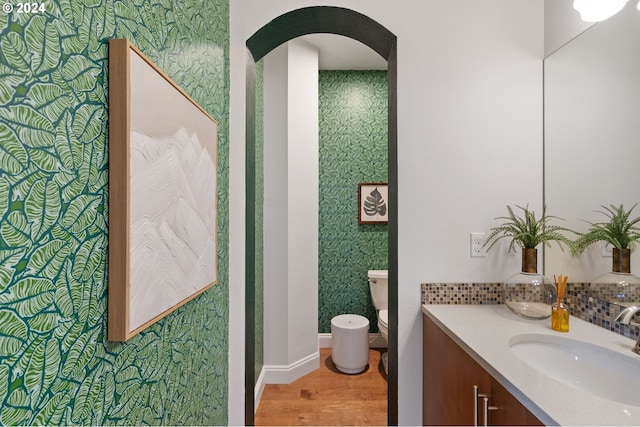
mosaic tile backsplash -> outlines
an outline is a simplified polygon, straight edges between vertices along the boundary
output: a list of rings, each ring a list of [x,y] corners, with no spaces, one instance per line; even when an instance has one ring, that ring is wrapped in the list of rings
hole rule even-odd
[[[422,304],[500,304],[503,302],[502,283],[423,283],[421,292],[422,296]]]
[[[587,296],[589,283],[569,283],[565,301],[572,315],[596,325],[636,340],[640,333],[640,326],[632,325],[623,325],[615,323],[614,319],[625,307],[605,300]],[[421,288],[421,304],[502,304],[504,300],[503,292],[501,283],[422,283]],[[640,323],[640,316],[636,317],[635,321]]]

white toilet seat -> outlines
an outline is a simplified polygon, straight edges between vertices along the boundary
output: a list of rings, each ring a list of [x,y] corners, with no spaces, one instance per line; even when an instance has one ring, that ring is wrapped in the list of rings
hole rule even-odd
[[[378,310],[378,328],[382,337],[383,337],[386,342],[388,342],[388,309]]]
[[[379,324],[380,324],[387,329],[388,329],[388,309],[382,309],[384,310],[379,310],[378,314]]]

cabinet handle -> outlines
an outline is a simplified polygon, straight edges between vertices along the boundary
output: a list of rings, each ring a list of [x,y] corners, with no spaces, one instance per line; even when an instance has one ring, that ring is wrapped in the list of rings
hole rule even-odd
[[[474,392],[474,427],[478,427],[478,396],[478,387],[479,386],[475,385],[473,386]]]
[[[488,411],[498,410],[497,406],[491,406],[488,404],[489,398],[486,394],[479,394],[478,391],[479,387],[476,385],[474,385],[474,427],[478,427],[478,399],[483,397],[484,405],[484,415],[483,426],[486,427],[488,426]]]
[[[484,427],[487,427],[488,425],[488,402],[489,398],[485,395],[483,398],[484,402]]]
[[[476,385],[474,385],[474,427],[478,427],[478,399],[483,397],[485,403],[484,407],[485,411],[484,420],[484,426],[487,427],[487,418],[488,396],[485,394],[479,394],[478,391],[479,387]]]

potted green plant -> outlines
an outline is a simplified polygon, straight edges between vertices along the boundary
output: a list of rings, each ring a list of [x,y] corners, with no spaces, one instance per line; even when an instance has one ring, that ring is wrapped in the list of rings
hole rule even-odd
[[[528,205],[524,207],[515,206],[523,211],[522,216],[518,216],[511,207],[507,205],[509,215],[495,218],[505,221],[501,224],[490,229],[490,233],[484,244],[489,251],[500,239],[510,238],[509,251],[513,251],[517,245],[522,249],[522,265],[521,272],[513,275],[503,284],[504,298],[505,304],[516,314],[526,318],[539,319],[546,318],[551,315],[551,306],[556,300],[556,290],[554,285],[537,272],[537,248],[541,243],[548,246],[555,241],[564,252],[563,244],[574,252],[574,243],[562,232],[574,232],[568,228],[553,224],[552,221],[560,218],[547,214],[544,207],[541,217],[537,218],[534,211],[529,209]]]
[[[630,273],[630,255],[640,240],[640,228],[636,224],[640,223],[640,217],[631,219],[632,210],[637,206],[637,202],[632,208],[627,211],[624,208],[623,203],[616,207],[612,203],[609,207],[601,205],[604,210],[596,210],[609,219],[605,222],[598,222],[594,223],[586,221],[591,225],[589,230],[585,233],[580,234],[579,238],[575,241],[575,250],[577,254],[583,252],[592,244],[601,241],[611,244],[613,259],[612,271],[618,273]]]

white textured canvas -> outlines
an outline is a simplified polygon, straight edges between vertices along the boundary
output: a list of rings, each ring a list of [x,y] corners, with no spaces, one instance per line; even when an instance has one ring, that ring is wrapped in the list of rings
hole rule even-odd
[[[216,281],[217,248],[216,241],[216,166],[217,124],[137,54],[131,54],[130,97],[131,119],[130,142],[130,286],[129,330],[135,330]]]

